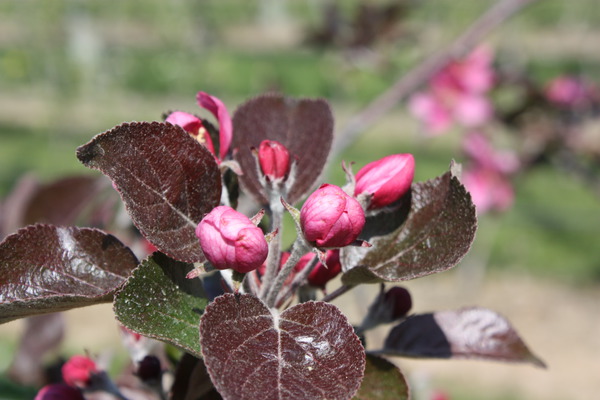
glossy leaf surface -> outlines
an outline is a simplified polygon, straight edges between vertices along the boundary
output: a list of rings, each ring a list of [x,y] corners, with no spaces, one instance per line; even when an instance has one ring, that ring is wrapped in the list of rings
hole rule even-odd
[[[78,148],[77,156],[84,165],[98,170],[110,177],[121,196],[134,223],[146,238],[160,250],[178,260],[189,262],[203,261],[202,252],[194,231],[201,218],[219,203],[221,192],[220,172],[212,154],[178,126],[158,122],[146,123],[125,123],[97,136],[87,144]]]
[[[70,227],[58,227],[50,225],[34,225],[22,229],[6,238],[0,245],[0,323],[27,316],[58,311],[111,301],[116,288],[120,286],[138,263],[133,253],[113,236],[94,229]]]
[[[321,302],[306,302],[285,310],[280,314],[267,308],[258,298],[243,294],[239,295],[227,294],[219,297],[207,307],[200,326],[202,349],[207,369],[216,388],[225,399],[347,399],[351,398],[359,387],[365,369],[365,351],[345,316],[333,305]]]
[[[193,269],[193,265],[174,260],[163,254],[157,252],[142,262],[115,297],[114,310],[117,318],[124,326],[142,335],[158,339],[175,345],[195,355],[200,357],[199,334],[198,328],[201,315],[208,302],[200,279],[186,279],[187,273]]]
[[[365,375],[360,388],[353,400],[405,400],[409,399],[409,387],[400,369],[386,359],[374,355],[368,354],[366,358],[366,364]]]
[[[425,182],[414,183],[411,188],[410,210],[405,221],[398,229],[386,235],[369,237],[370,248],[347,247],[342,250],[341,257],[344,268],[343,283],[348,284],[373,283],[384,281],[404,281],[446,270],[456,265],[468,251],[474,238],[477,223],[475,209],[470,196],[458,179],[449,172],[439,177]],[[404,213],[403,209],[399,208],[398,213]]]
[[[247,101],[236,110],[233,117],[234,133],[233,142],[234,154],[244,173],[240,178],[242,185],[262,204],[268,204],[268,198],[258,179],[257,162],[251,151],[252,147],[258,149],[263,139],[274,140],[284,145],[290,153],[291,159],[295,159],[297,163],[295,181],[286,198],[289,203],[295,203],[312,187],[319,176],[327,160],[333,138],[333,116],[328,103],[321,99],[293,99],[278,95],[263,95]]]
[[[529,362],[543,367],[544,363],[531,352],[508,321],[504,317],[489,309],[475,307],[455,310],[416,315],[409,318],[392,329],[387,338],[384,345],[383,354],[396,355],[413,357],[485,359],[495,361]]]

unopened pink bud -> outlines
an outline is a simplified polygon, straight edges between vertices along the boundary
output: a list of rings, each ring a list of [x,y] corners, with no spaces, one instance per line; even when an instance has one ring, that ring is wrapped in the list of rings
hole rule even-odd
[[[85,400],[85,399],[80,390],[74,387],[63,384],[51,384],[45,386],[39,390],[34,400]]]
[[[384,207],[398,200],[410,189],[414,176],[415,162],[412,154],[395,154],[370,163],[363,167],[356,175],[355,197],[363,192],[372,195],[371,201],[368,208],[375,209]]]
[[[326,283],[336,277],[342,271],[339,254],[339,250],[328,250],[327,252],[324,266],[320,261],[310,273],[307,279],[310,285],[321,288],[325,288]]]
[[[347,194],[340,187],[330,184],[324,184],[308,197],[303,206],[300,213],[300,224],[306,240],[318,247],[327,248],[343,247],[352,243],[357,239],[365,224],[365,217],[364,212],[358,201]]]
[[[263,140],[260,144],[258,151],[258,158],[261,169],[264,175],[272,180],[283,179],[286,177],[290,169],[290,156],[289,152],[285,146],[277,141]]]
[[[91,379],[91,375],[97,373],[98,371],[97,367],[94,361],[88,357],[80,355],[73,356],[63,365],[61,370],[64,382],[71,386],[84,387],[88,385]]]
[[[233,269],[241,273],[251,272],[261,266],[268,254],[268,246],[262,230],[254,225],[248,217],[227,206],[220,206],[215,208],[203,218],[196,228],[196,233],[205,256],[216,269]]]

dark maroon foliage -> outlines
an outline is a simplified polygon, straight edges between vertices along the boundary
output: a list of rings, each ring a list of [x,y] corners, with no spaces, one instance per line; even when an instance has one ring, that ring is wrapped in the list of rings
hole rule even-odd
[[[110,301],[116,288],[120,286],[138,263],[133,253],[113,236],[94,229],[69,227],[59,227],[48,225],[35,225],[23,229],[5,239],[0,245],[0,307],[1,311],[0,322],[5,322],[26,316],[58,311]]]
[[[333,138],[333,117],[328,103],[321,99],[294,99],[274,94],[260,96],[247,101],[236,110],[233,117],[234,132],[233,143],[234,155],[245,174],[239,177],[242,185],[248,191],[262,204],[268,204],[269,200],[258,178],[257,160],[250,149],[258,148],[263,140],[273,140],[279,142],[289,151],[291,160],[297,162],[295,180],[285,199],[290,203],[295,203],[311,188],[321,173],[329,154]]]
[[[146,238],[161,251],[181,261],[194,262],[203,260],[202,252],[194,231],[198,223],[206,213],[219,204],[221,189],[220,172],[212,154],[181,128],[167,123],[152,122],[123,124],[95,137],[91,142],[78,148],[77,157],[85,166],[99,170],[112,179],[124,202],[134,223]]]
[[[347,247],[342,250],[341,258],[344,271],[343,282],[347,284],[357,284],[367,282],[398,281],[408,280],[446,270],[455,266],[468,251],[474,238],[477,223],[475,209],[465,188],[450,171],[439,177],[425,182],[413,183],[411,190],[411,207],[406,219],[398,229],[384,236],[373,235],[369,240],[373,247],[367,248]],[[398,213],[403,213],[402,208],[398,208]]]
[[[310,302],[299,304],[280,313],[268,308],[258,298],[248,295],[236,295],[230,294],[219,297],[206,308],[200,327],[202,351],[209,374],[216,388],[225,398],[248,399],[345,399],[351,397],[359,387],[365,367],[365,355],[363,347],[343,314],[333,305],[321,302]]]
[[[530,362],[538,366],[545,366],[543,362],[530,351],[507,320],[496,312],[487,309],[474,307],[453,311],[444,311],[427,314],[414,315],[393,328],[385,342],[383,353],[390,355],[398,355],[414,357],[483,359],[499,361]]]

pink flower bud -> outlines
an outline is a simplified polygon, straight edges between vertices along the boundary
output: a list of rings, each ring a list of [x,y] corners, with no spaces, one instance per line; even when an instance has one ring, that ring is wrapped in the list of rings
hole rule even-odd
[[[266,259],[268,252],[268,246],[262,231],[252,223],[248,217],[227,206],[220,206],[215,208],[203,218],[196,228],[196,235],[199,239],[204,254],[214,267],[218,269],[233,269],[241,273],[249,272],[258,268]]]
[[[93,360],[88,357],[80,355],[75,355],[68,360],[62,367],[62,373],[63,379],[69,386],[84,387],[90,383],[91,375],[98,372],[97,366]]]
[[[79,389],[63,384],[51,384],[45,386],[39,390],[34,400],[86,400],[82,394]]]
[[[310,273],[307,279],[310,285],[321,288],[325,288],[326,283],[333,279],[340,273],[342,269],[339,256],[339,249],[327,251],[325,262],[326,266],[319,262]]]
[[[264,175],[272,180],[280,179],[284,179],[290,171],[290,154],[286,147],[277,141],[263,140],[260,144],[258,152],[258,158],[261,169]]]
[[[308,197],[301,209],[300,216],[300,224],[306,240],[318,247],[327,248],[343,247],[355,241],[362,230],[365,223],[365,217],[364,212],[358,201],[347,194],[339,187],[331,184],[324,184]]]
[[[356,175],[356,179],[355,196],[364,193],[372,194],[373,196],[368,208],[373,209],[384,207],[398,200],[409,190],[414,177],[415,160],[412,154],[395,154],[370,163],[363,167]]]

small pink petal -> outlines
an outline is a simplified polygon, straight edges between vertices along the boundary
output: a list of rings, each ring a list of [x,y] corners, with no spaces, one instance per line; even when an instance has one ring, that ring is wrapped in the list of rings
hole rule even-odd
[[[212,113],[219,122],[219,157],[222,161],[227,153],[231,144],[233,132],[232,121],[227,109],[221,100],[204,92],[199,92],[196,97],[198,104]]]
[[[175,111],[168,116],[165,121],[174,125],[180,126],[189,133],[195,136],[198,135],[199,131],[202,126],[201,120],[197,117],[191,114],[184,112],[179,111]]]

